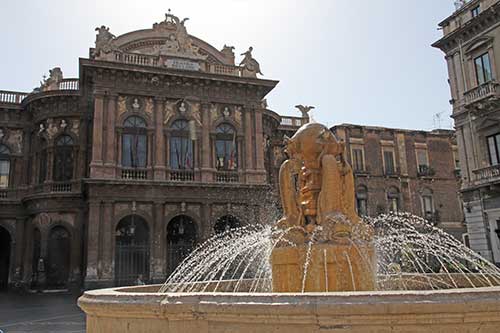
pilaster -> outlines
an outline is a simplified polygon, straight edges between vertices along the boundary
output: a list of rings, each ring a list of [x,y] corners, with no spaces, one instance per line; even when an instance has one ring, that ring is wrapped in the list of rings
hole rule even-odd
[[[164,180],[166,176],[165,155],[165,137],[163,131],[163,107],[165,102],[165,98],[154,98],[154,107],[155,129],[155,146],[154,153],[155,155],[153,168],[154,178],[156,180]]]

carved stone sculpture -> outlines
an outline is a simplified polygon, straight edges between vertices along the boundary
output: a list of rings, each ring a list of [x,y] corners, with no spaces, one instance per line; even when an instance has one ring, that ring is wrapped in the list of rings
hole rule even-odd
[[[240,63],[241,70],[242,72],[242,76],[247,77],[256,77],[256,74],[265,75],[261,72],[259,63],[254,59],[252,55],[253,47],[249,47],[249,50],[244,53],[240,54],[245,57],[243,59]]]
[[[306,118],[309,119],[309,112],[316,107],[312,106],[309,106],[299,105],[294,106],[301,112],[302,116],[302,118]]]
[[[105,56],[105,55],[110,53],[114,50],[116,50],[114,43],[115,36],[109,31],[109,27],[103,25],[100,27],[96,27],[94,30],[98,32],[96,36],[94,55],[96,58],[100,58]]]
[[[345,159],[345,148],[343,143],[339,142],[326,126],[316,123],[308,123],[300,128],[291,139],[285,138],[286,152],[289,157],[281,166],[279,175],[280,189],[283,211],[283,216],[278,222],[278,227],[288,233],[273,251],[273,287],[274,291],[316,291],[325,291],[325,286],[331,290],[372,290],[374,286],[374,250],[372,240],[373,233],[370,227],[364,224],[357,214],[355,207],[354,180],[352,169]],[[304,267],[309,267],[309,276]],[[307,258],[311,261],[306,264]],[[324,281],[327,275],[328,282]]]
[[[63,79],[63,74],[61,68],[57,67],[54,68],[50,70],[49,71],[49,77],[47,78],[44,77],[44,80],[41,82],[40,91],[58,90],[59,88],[59,84]]]

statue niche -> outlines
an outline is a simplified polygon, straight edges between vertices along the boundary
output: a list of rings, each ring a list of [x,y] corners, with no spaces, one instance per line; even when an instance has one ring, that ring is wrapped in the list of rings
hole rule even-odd
[[[284,215],[276,225],[285,232],[284,238],[278,242],[272,253],[273,279],[273,290],[278,292],[373,290],[375,286],[375,253],[372,240],[373,236],[372,228],[364,223],[356,213],[353,172],[345,157],[345,147],[326,126],[316,123],[309,123],[302,126],[292,138],[285,137],[285,151],[289,158],[283,162],[279,173],[280,193]],[[307,257],[310,261],[306,265]]]

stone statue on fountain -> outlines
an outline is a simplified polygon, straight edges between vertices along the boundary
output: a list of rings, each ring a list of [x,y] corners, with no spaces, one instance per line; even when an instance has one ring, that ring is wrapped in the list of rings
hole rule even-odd
[[[355,207],[354,179],[352,170],[345,157],[345,145],[337,140],[333,134],[326,126],[316,123],[308,123],[300,128],[292,138],[285,138],[285,150],[289,158],[281,165],[279,177],[280,192],[284,215],[278,222],[278,227],[287,231],[287,236],[277,244],[272,256],[273,268],[273,290],[278,291],[298,291],[298,276],[305,276],[302,286],[302,291],[326,291],[324,287],[329,285],[329,291],[342,290],[370,290],[374,288],[374,266],[373,231],[357,215]],[[292,275],[293,267],[301,267],[302,271]],[[307,251],[311,261],[306,264]],[[309,266],[309,273],[304,271],[304,266]],[[311,273],[319,270],[325,273]]]

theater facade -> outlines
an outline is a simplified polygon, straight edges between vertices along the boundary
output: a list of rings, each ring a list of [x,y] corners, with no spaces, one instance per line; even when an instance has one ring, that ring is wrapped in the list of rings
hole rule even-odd
[[[65,78],[60,68],[53,68],[37,89],[29,93],[0,91],[0,287],[43,289],[93,288],[140,283],[162,282],[194,247],[212,235],[240,226],[273,221],[277,215],[276,181],[279,167],[284,158],[282,143],[284,134],[291,136],[303,124],[309,121],[308,107],[300,106],[301,117],[282,116],[268,108],[265,97],[279,82],[263,78],[259,63],[253,56],[251,47],[236,54],[234,48],[226,45],[220,50],[187,32],[187,19],[181,19],[169,12],[164,19],[148,28],[116,36],[105,26],[96,28],[96,41],[87,58],[79,59],[79,78]],[[456,189],[452,189],[443,196],[456,195]]]

